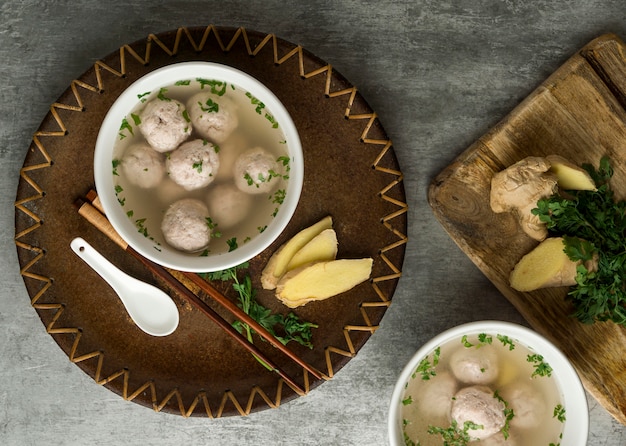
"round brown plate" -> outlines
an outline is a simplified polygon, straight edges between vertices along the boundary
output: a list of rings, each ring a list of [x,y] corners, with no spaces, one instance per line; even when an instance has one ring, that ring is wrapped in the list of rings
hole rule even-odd
[[[262,290],[257,277],[273,251],[300,230],[331,214],[339,242],[339,258],[374,257],[372,279],[343,294],[321,302],[313,302],[294,310],[300,318],[320,325],[313,332],[313,350],[291,343],[290,349],[324,374],[318,380],[269,344],[255,337],[255,344],[308,391],[331,377],[353,357],[376,329],[390,303],[401,272],[406,241],[407,209],[401,173],[391,144],[377,118],[359,92],[330,66],[302,48],[277,37],[243,29],[209,26],[165,32],[126,46],[98,62],[71,85],[51,108],[33,138],[21,172],[16,203],[16,243],[21,272],[32,303],[47,330],[70,359],[99,384],[136,403],[178,415],[214,417],[240,415],[276,406],[300,395],[275,373],[267,370],[217,326],[178,295],[171,293],[180,311],[180,325],[174,334],[161,338],[148,336],[133,324],[113,290],[68,248],[73,237],[82,236],[122,269],[136,277],[167,288],[135,260],[77,214],[73,203],[94,187],[92,160],[97,131],[110,105],[129,84],[152,70],[173,63],[196,60],[224,63],[244,71],[266,84],[287,107],[300,133],[305,157],[305,177],[301,200],[292,221],[273,245],[249,263],[258,302],[278,313],[290,312],[269,292]],[[201,293],[200,297],[231,323],[233,318]],[[237,302],[237,296],[228,283],[218,284],[225,294]]]

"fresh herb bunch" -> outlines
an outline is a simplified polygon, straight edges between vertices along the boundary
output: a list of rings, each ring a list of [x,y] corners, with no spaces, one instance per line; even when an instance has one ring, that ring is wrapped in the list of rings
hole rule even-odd
[[[237,266],[222,271],[200,274],[204,279],[216,281],[233,281],[232,286],[239,296],[239,307],[247,314],[256,321],[284,345],[292,341],[309,348],[313,348],[311,328],[319,327],[311,322],[302,321],[292,312],[286,315],[273,313],[267,308],[258,303],[255,298],[256,291],[252,286],[252,280],[247,273],[241,281],[238,276],[238,271],[247,269],[250,264],[246,262]],[[241,333],[245,335],[249,342],[253,343],[254,330],[247,324],[237,320],[232,325]]]
[[[538,201],[537,206],[532,212],[544,222],[552,235],[563,236],[565,243],[565,252],[572,261],[583,261],[577,268],[576,284],[567,295],[575,307],[574,316],[587,325],[597,321],[611,321],[626,327],[626,201],[616,201],[609,184],[613,171],[609,159],[605,157],[600,162],[598,170],[587,164],[583,165],[597,185],[597,191],[568,191],[564,196],[557,194]],[[588,269],[584,264],[597,258],[597,268]]]

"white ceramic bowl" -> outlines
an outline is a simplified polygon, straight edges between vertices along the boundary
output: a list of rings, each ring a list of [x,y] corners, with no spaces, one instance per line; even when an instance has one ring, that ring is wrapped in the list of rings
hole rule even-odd
[[[421,361],[428,356],[432,357],[434,350],[450,341],[461,340],[464,335],[477,335],[483,333],[489,334],[494,336],[498,334],[506,336],[524,345],[543,357],[545,361],[552,367],[552,376],[556,379],[566,413],[566,420],[563,427],[563,434],[560,444],[571,446],[584,446],[587,442],[589,421],[587,400],[583,386],[575,370],[560,350],[544,337],[534,331],[520,325],[497,321],[478,321],[457,326],[438,334],[419,349],[404,368],[394,388],[391,399],[388,423],[388,432],[390,444],[394,446],[405,446],[405,441],[403,435],[403,401],[406,397],[405,390]]]
[[[297,207],[303,182],[304,162],[300,139],[296,128],[288,112],[276,96],[265,86],[250,75],[228,66],[206,62],[186,62],[167,66],[147,74],[130,85],[118,98],[107,113],[100,129],[96,143],[94,159],[94,173],[96,188],[106,214],[115,229],[131,248],[160,265],[183,271],[198,272],[220,271],[251,259],[270,245],[286,227]],[[179,81],[198,78],[220,80],[249,92],[263,103],[278,123],[285,139],[290,163],[289,179],[287,183],[285,198],[278,213],[268,225],[267,229],[247,242],[239,244],[238,248],[230,252],[211,254],[204,256],[182,252],[170,247],[163,243],[156,243],[140,233],[134,223],[126,214],[127,210],[122,207],[117,199],[112,171],[113,153],[122,121],[140,102],[138,98],[147,92],[156,92]],[[152,232],[160,231],[160,227],[150,228]]]

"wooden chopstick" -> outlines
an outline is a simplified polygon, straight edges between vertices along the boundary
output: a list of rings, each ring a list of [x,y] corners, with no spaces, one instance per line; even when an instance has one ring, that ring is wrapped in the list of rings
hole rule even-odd
[[[303,360],[278,340],[255,320],[246,313],[233,302],[216,289],[207,281],[195,273],[187,272],[181,272],[183,275],[242,322],[247,324],[263,338],[318,379],[322,379],[321,373]],[[86,197],[102,214],[105,219],[103,208],[101,205],[96,191],[91,190],[87,193]],[[112,226],[111,229],[115,232]],[[118,238],[121,239],[118,234]]]
[[[113,241],[139,261],[154,274],[161,278],[171,287],[207,316],[236,341],[266,364],[282,378],[300,395],[306,394],[306,390],[297,383],[252,343],[251,343],[229,323],[175,278],[171,273],[161,266],[144,257],[129,246],[117,233],[103,214],[89,203],[79,199],[75,203],[79,213]]]

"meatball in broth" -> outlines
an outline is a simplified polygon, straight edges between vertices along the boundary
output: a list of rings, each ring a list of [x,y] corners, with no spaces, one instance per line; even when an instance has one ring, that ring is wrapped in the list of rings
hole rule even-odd
[[[192,131],[192,125],[186,115],[185,106],[177,100],[156,98],[147,103],[145,107],[139,116],[141,122],[139,126],[140,131],[150,146],[159,152],[168,152],[175,149],[191,135]]]
[[[187,190],[193,190],[202,188],[208,186],[214,179],[219,167],[219,158],[217,146],[205,140],[200,139],[196,139],[183,144],[177,149],[169,154],[166,160],[167,173],[172,180]]]

